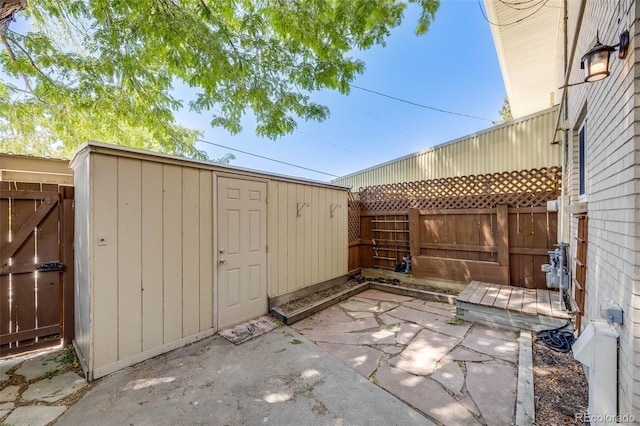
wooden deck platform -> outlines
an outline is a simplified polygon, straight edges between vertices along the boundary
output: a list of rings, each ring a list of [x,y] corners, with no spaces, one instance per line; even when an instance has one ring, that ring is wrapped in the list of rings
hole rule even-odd
[[[570,311],[560,309],[557,291],[522,288],[476,281],[472,281],[458,297],[456,303],[457,316],[465,320],[483,323],[491,326],[516,330],[524,329],[536,331],[565,325],[571,315]]]

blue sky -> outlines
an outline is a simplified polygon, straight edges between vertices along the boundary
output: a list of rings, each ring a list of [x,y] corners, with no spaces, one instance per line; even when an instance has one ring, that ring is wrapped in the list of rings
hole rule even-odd
[[[222,129],[211,129],[208,116],[184,112],[177,117],[181,124],[204,131],[204,140],[339,176],[344,175],[488,128],[492,122],[442,113],[410,105],[353,88],[348,96],[330,91],[314,93],[311,98],[330,107],[331,116],[323,122],[300,122],[293,134],[274,141],[256,136],[251,118],[247,116],[242,134],[232,135]],[[489,25],[483,17],[476,0],[443,0],[427,35],[415,36],[414,31],[418,11],[414,6],[407,10],[402,25],[394,30],[385,47],[377,46],[367,51],[353,53],[366,62],[366,71],[352,83],[358,86],[424,105],[498,121],[505,91]],[[236,157],[231,164],[235,166],[324,181],[329,181],[332,177],[233,152]],[[206,151],[213,158],[219,158],[230,150],[199,143],[198,148]]]

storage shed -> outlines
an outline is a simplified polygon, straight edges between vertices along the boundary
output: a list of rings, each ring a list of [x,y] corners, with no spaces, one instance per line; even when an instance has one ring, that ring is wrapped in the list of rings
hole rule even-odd
[[[213,334],[221,329],[268,313],[268,299],[312,286],[334,281],[347,274],[347,187],[298,179],[98,143],[89,142],[79,150],[72,161],[76,191],[75,206],[75,344],[88,379],[93,380],[117,370]]]

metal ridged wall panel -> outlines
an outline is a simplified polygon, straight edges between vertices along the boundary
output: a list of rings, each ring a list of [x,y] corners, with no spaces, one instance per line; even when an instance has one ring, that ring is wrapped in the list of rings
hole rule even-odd
[[[424,180],[448,177],[472,175],[555,166],[560,166],[560,145],[553,144],[558,108],[553,108],[507,123],[404,157],[334,180],[334,183],[350,186],[354,192],[363,187],[392,183]]]

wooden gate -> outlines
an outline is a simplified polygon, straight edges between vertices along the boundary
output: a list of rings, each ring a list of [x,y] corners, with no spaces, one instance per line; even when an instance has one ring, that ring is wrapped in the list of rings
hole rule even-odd
[[[51,346],[70,343],[73,337],[73,187],[34,183],[0,182],[0,356]]]

